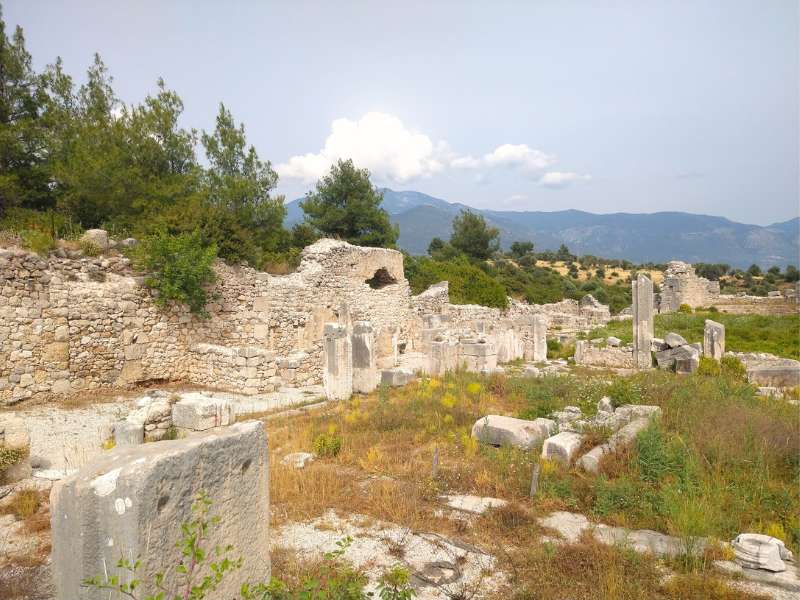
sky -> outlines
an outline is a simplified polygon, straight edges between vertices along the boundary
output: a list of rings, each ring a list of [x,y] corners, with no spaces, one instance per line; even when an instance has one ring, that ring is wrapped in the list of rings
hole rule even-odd
[[[22,26],[38,69],[62,56],[66,70],[80,81],[95,52],[99,52],[115,78],[115,91],[128,103],[140,102],[160,77],[184,99],[183,126],[211,130],[221,101],[245,124],[248,139],[280,175],[278,191],[290,200],[303,195],[337,158],[352,158],[357,166],[370,169],[374,185],[424,192],[450,201],[499,210],[584,210],[596,213],[682,211],[724,216],[745,223],[768,224],[800,216],[800,3],[796,0],[585,0],[366,2],[150,0],[1,0],[7,24]]]

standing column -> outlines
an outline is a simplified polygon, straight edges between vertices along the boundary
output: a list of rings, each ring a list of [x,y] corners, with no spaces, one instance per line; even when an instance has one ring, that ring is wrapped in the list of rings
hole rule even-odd
[[[651,344],[654,332],[653,313],[653,285],[651,279],[640,273],[632,283],[633,330],[633,343],[634,361],[638,369],[647,369],[652,366],[651,349]]]
[[[546,340],[547,328],[547,321],[544,315],[537,315],[539,314],[533,316],[533,361],[536,362],[545,361],[547,358],[547,344]]]
[[[352,366],[353,370],[352,385],[354,392],[365,393],[372,392],[377,386],[377,373],[374,343],[374,332],[371,323],[367,321],[357,321],[354,325],[351,338],[352,342]]]
[[[719,362],[723,356],[725,351],[725,326],[712,320],[707,319],[705,322],[704,331],[703,352],[704,356],[711,358]]]
[[[353,379],[352,346],[346,327],[335,323],[325,323],[323,344],[324,354],[323,382],[327,400],[345,400],[351,397],[353,389]]]

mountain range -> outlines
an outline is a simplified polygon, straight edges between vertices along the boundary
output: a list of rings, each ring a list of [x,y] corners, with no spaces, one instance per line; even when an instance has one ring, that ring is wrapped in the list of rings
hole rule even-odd
[[[745,268],[754,263],[764,267],[800,263],[800,217],[767,226],[738,223],[722,217],[679,212],[662,212],[646,214],[621,213],[597,214],[576,210],[552,211],[500,211],[479,209],[433,197],[417,191],[397,191],[382,187],[384,196],[383,207],[400,230],[398,245],[413,255],[425,254],[431,238],[436,237],[446,240],[450,237],[452,220],[463,209],[483,214],[488,223],[499,230],[501,244],[505,249],[514,241],[533,241],[537,251],[555,250],[563,243],[576,255],[590,254],[605,258],[626,259],[636,263],[662,263],[671,260],[683,260],[689,262],[726,263],[734,267]],[[286,223],[290,226],[304,219],[299,199],[288,203]]]

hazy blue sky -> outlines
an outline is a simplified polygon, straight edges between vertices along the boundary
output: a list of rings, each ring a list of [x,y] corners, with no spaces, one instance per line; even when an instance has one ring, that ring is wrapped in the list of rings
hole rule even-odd
[[[98,50],[115,76],[115,88],[126,102],[139,102],[160,76],[185,99],[185,126],[210,129],[220,100],[245,124],[249,140],[281,173],[280,191],[290,199],[300,196],[337,156],[350,156],[373,171],[373,182],[397,189],[412,189],[479,207],[542,210],[574,208],[597,212],[678,210],[722,215],[740,221],[764,224],[798,216],[800,168],[798,104],[800,15],[797,0],[636,1],[400,2],[312,2],[45,0],[4,0],[5,21],[22,25],[38,67],[62,55],[68,71],[79,77]]]

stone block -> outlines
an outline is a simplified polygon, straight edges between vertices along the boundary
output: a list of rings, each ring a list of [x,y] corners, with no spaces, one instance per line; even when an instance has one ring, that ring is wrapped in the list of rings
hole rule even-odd
[[[585,454],[577,461],[577,465],[586,471],[592,473],[598,473],[600,469],[600,464],[603,456],[608,453],[612,452],[621,445],[632,441],[638,433],[648,426],[650,419],[646,417],[641,417],[633,420],[612,435],[610,439],[604,444],[597,446]]]
[[[110,246],[108,234],[106,230],[100,229],[90,229],[85,231],[85,232],[79,240],[96,244],[103,251],[108,250]]]
[[[43,360],[49,362],[65,364],[69,362],[69,342],[54,342],[49,344],[45,345],[43,353]]]
[[[381,371],[381,385],[387,385],[391,387],[397,387],[406,385],[411,382],[416,378],[414,373],[410,369],[400,368],[395,368],[393,369],[386,369]]]
[[[677,348],[681,346],[687,345],[689,343],[683,337],[678,334],[672,332],[668,332],[664,337],[664,341],[669,348]]]
[[[55,328],[54,339],[57,342],[64,342],[68,341],[69,337],[69,327],[65,325],[62,325]]]
[[[335,323],[329,323],[324,326],[323,341],[323,353],[324,357],[323,382],[326,398],[330,400],[345,400],[351,397],[353,389],[353,360],[351,340],[346,327]]]
[[[762,569],[774,572],[782,572],[786,570],[785,560],[793,561],[792,552],[787,549],[782,541],[776,538],[762,534],[744,533],[737,536],[732,543],[736,562],[743,567],[754,569]]]
[[[488,415],[477,420],[472,429],[471,436],[484,443],[496,446],[512,446],[528,450],[534,447],[555,432],[557,426],[555,421],[549,419],[539,418],[532,421],[497,415]]]
[[[216,427],[231,425],[235,420],[235,413],[234,408],[227,400],[208,396],[198,393],[190,393],[184,395],[179,401],[172,406],[172,422],[177,427],[197,431],[202,431]]]
[[[12,413],[0,413],[0,446],[25,453],[21,460],[0,472],[0,481],[11,483],[31,477],[32,472],[30,460],[28,453],[30,446],[30,438],[25,420]]]
[[[648,369],[652,366],[651,345],[654,330],[653,309],[654,301],[652,280],[640,273],[632,283],[633,315],[633,350],[635,362],[638,369]]]
[[[621,345],[622,341],[620,338],[613,336],[609,336],[606,340],[607,345],[613,347],[617,347]]]
[[[720,361],[725,352],[725,326],[712,320],[707,319],[704,326],[703,355],[716,361]]]
[[[132,420],[117,421],[114,425],[114,439],[116,447],[134,446],[144,443],[144,432],[145,428],[144,421]]]
[[[375,350],[375,337],[371,323],[364,321],[358,321],[354,325],[351,337],[353,375],[353,392],[366,393],[372,392],[377,387],[378,377]]]
[[[582,434],[574,432],[564,431],[545,439],[543,444],[542,453],[542,458],[557,461],[563,464],[568,465],[580,448],[584,438]]]
[[[141,360],[130,360],[125,362],[118,376],[118,383],[121,385],[127,385],[146,379],[143,366]]]
[[[175,545],[180,536],[180,524],[192,520],[191,505],[199,492],[203,490],[211,502],[209,515],[221,517],[220,523],[209,527],[205,547],[234,545],[233,557],[244,556],[243,567],[228,572],[212,596],[216,598],[236,598],[243,583],[270,580],[269,543],[268,454],[266,433],[261,422],[245,422],[212,432],[183,439],[114,449],[53,486],[50,499],[52,534],[52,570],[58,600],[107,600],[109,592],[85,588],[81,582],[94,576],[119,575],[124,582],[127,574],[118,571],[115,566],[120,557],[139,559],[142,563],[136,577],[146,583],[137,591],[143,596],[154,594],[158,591],[148,586],[158,572],[181,561],[181,549]]]

